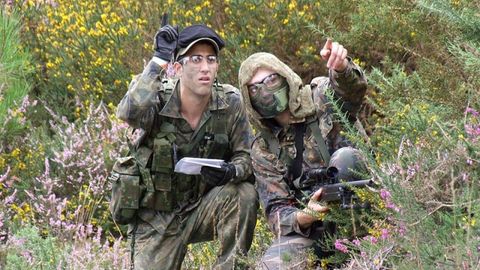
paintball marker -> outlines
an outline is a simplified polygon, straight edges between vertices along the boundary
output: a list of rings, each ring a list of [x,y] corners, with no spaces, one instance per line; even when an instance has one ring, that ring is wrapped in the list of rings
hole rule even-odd
[[[343,209],[352,209],[367,208],[370,206],[367,202],[363,203],[358,203],[358,198],[354,191],[357,188],[363,188],[367,186],[373,186],[374,182],[370,179],[355,180],[346,182],[342,182],[338,177],[338,169],[334,167],[329,167],[327,168],[324,167],[308,171],[304,177],[300,178],[296,186],[302,193],[304,202],[309,200],[311,195],[320,188],[323,188],[321,199],[322,202],[340,202],[340,207]]]
[[[162,27],[168,24],[168,13],[164,13],[162,16],[161,23],[161,27]]]

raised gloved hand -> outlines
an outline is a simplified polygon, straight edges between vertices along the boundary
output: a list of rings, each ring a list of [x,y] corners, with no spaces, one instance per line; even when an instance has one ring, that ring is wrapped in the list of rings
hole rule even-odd
[[[154,56],[166,61],[170,61],[175,50],[177,45],[178,35],[178,27],[174,27],[168,24],[161,27],[155,35],[154,40]]]
[[[216,168],[204,166],[202,166],[201,170],[201,174],[203,178],[209,185],[214,186],[219,186],[224,185],[227,183],[236,176],[236,170],[235,165],[234,165],[230,163],[223,163],[220,168]]]

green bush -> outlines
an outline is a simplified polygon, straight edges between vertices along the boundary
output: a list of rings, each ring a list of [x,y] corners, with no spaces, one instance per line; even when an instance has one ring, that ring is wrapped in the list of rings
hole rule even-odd
[[[21,23],[19,14],[14,11],[9,11],[2,8],[0,11],[0,75],[0,123],[3,123],[0,129],[0,134],[2,142],[0,149],[4,149],[6,147],[5,143],[21,133],[25,127],[19,120],[23,117],[22,102],[23,98],[30,92],[30,78],[32,74],[31,57],[29,53],[21,43],[20,35]]]
[[[6,270],[27,269],[55,269],[57,264],[63,259],[63,252],[58,252],[63,249],[56,240],[54,237],[47,237],[45,238],[41,236],[37,228],[33,227],[26,227],[19,230],[9,241],[9,246],[7,250],[6,265]]]

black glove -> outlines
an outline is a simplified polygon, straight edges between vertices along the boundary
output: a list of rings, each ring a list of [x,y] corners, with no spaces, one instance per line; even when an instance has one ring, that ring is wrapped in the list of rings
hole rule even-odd
[[[219,186],[224,185],[227,183],[236,176],[236,170],[235,165],[234,165],[230,163],[223,163],[220,168],[215,168],[206,166],[202,166],[201,170],[201,174],[203,178],[209,185],[214,186]]]
[[[154,56],[166,61],[170,61],[175,50],[177,45],[178,35],[178,27],[174,27],[168,24],[161,27],[155,35],[154,40]]]

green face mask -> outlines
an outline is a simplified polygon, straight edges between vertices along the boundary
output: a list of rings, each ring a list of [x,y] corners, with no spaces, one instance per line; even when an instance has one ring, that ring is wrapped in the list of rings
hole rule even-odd
[[[284,111],[288,108],[288,95],[289,87],[286,79],[277,74],[273,74],[268,77],[276,75],[276,77],[270,79],[270,81],[256,84],[249,86],[249,90],[251,102],[254,109],[264,118],[272,118]]]

